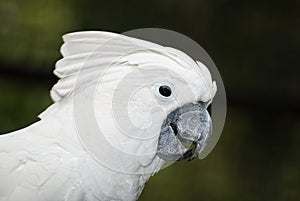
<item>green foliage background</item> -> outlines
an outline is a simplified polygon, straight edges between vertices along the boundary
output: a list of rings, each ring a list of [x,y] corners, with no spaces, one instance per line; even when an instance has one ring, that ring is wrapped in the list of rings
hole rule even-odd
[[[60,58],[59,48],[62,43],[61,35],[70,32],[82,30],[104,30],[120,32],[138,28],[157,27],[174,30],[190,37],[202,45],[215,61],[223,78],[228,96],[228,114],[223,134],[214,151],[204,160],[177,163],[154,176],[147,184],[140,200],[166,200],[179,201],[183,200],[228,201],[238,200],[249,201],[271,200],[275,201],[300,200],[300,106],[299,74],[300,36],[300,1],[294,0],[281,1],[237,0],[176,0],[128,1],[66,0],[62,1],[56,0],[0,0],[0,133],[6,133],[26,126],[37,120],[37,115],[51,104],[49,90],[57,80],[52,74],[56,60]]]

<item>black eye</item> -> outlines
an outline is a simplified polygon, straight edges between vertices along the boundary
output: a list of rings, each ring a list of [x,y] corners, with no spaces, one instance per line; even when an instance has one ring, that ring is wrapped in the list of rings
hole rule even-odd
[[[170,87],[165,85],[159,87],[159,91],[160,95],[164,96],[165,97],[169,97],[172,93],[172,91]]]

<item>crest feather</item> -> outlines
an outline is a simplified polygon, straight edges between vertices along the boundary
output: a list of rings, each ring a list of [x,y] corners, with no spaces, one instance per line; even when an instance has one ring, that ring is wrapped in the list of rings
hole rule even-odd
[[[137,51],[154,51],[160,54],[165,55],[176,61],[178,56],[189,65],[198,67],[208,81],[211,82],[210,73],[203,64],[199,65],[186,54],[174,48],[166,47],[150,42],[139,39],[133,38],[123,35],[114,33],[98,31],[86,31],[82,32],[69,33],[63,36],[64,43],[61,48],[61,53],[63,58],[58,61],[55,68],[54,73],[60,79],[53,87],[50,93],[52,98],[55,102],[59,102],[65,97],[70,95],[75,90],[74,88],[77,81],[78,73],[80,73],[80,82],[78,86],[82,86],[92,82],[97,81],[98,72],[102,71],[118,58],[122,57],[124,63],[119,63],[122,65],[129,62],[125,56]]]

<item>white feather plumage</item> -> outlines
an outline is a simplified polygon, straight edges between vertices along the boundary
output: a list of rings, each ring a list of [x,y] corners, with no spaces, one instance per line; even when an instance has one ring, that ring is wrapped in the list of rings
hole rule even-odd
[[[82,144],[77,135],[76,125],[74,125],[73,96],[83,96],[83,105],[88,98],[92,98],[84,92],[91,86],[97,83],[99,74],[103,72],[112,61],[116,61],[109,69],[103,79],[106,84],[103,88],[98,89],[107,100],[95,100],[101,107],[109,105],[110,96],[109,91],[116,88],[116,79],[120,79],[123,73],[127,73],[133,68],[140,67],[147,63],[154,63],[162,65],[185,66],[176,70],[191,80],[196,79],[194,71],[199,71],[203,79],[189,84],[202,101],[208,101],[212,99],[216,91],[216,85],[211,79],[210,73],[202,63],[197,63],[180,51],[145,41],[107,32],[79,32],[65,35],[61,52],[64,58],[58,61],[54,72],[60,79],[51,91],[51,96],[55,103],[40,115],[41,120],[27,128],[8,134],[0,136],[0,201],[9,201],[29,200],[34,201],[73,201],[114,200],[136,200],[140,194],[146,181],[151,177],[152,173],[127,174],[108,168],[95,160]],[[107,137],[119,146],[121,150],[143,152],[143,148],[151,145],[150,149],[157,144],[157,138],[143,143],[119,135],[121,134],[111,133]],[[155,154],[146,157],[138,162],[133,158],[123,162],[124,169],[132,169],[149,168],[155,172],[161,167],[162,162]],[[110,118],[109,109],[107,115],[104,110],[97,113],[101,121],[105,121],[104,125],[109,125]],[[100,150],[109,155],[115,160],[122,159],[114,150]],[[133,107],[131,114],[142,113],[138,110],[142,107]],[[172,105],[165,110],[170,111],[177,106]],[[82,73],[79,82],[77,78],[79,71]],[[112,164],[119,166],[118,161]],[[153,103],[149,102],[147,108]],[[141,120],[141,115],[136,118]]]

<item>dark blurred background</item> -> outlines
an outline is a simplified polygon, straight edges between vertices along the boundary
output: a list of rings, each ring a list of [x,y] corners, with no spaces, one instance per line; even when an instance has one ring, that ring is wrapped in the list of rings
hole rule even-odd
[[[223,78],[227,92],[228,110],[224,131],[217,146],[209,156],[203,160],[177,163],[154,176],[147,184],[140,200],[167,200],[178,201],[187,200],[220,201],[234,200],[253,201],[268,200],[277,201],[300,200],[300,90],[299,86],[300,26],[300,0],[273,1],[249,0],[164,0],[140,1],[54,0],[0,0],[0,133],[6,133],[26,126],[37,120],[37,115],[51,104],[49,92],[56,79],[52,72],[55,63],[60,57],[59,48],[62,43],[61,36],[66,33],[81,30],[104,30],[120,32],[138,28],[155,27],[168,29],[179,32],[198,42],[213,58]]]

